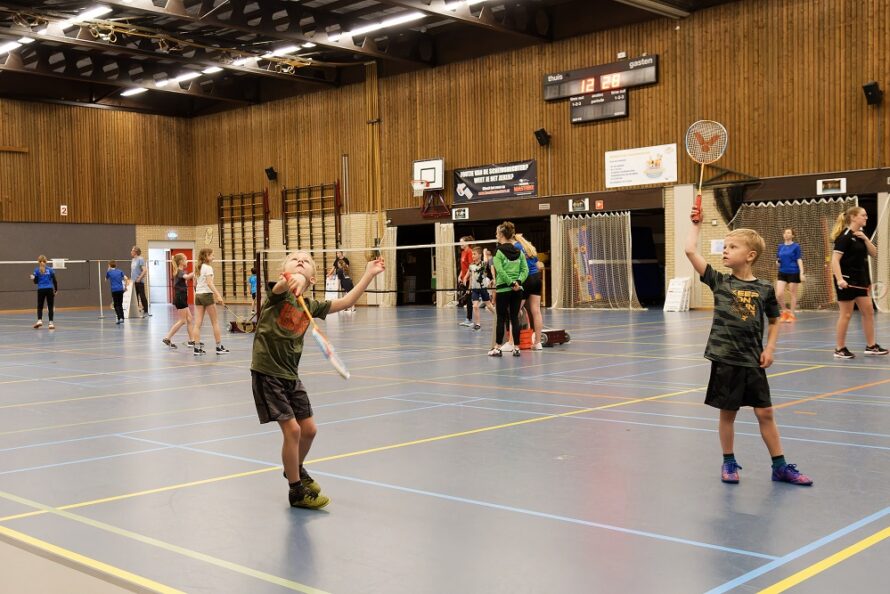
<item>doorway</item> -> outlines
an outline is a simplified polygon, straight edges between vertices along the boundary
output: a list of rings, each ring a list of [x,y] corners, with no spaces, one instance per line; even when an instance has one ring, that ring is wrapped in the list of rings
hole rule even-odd
[[[187,261],[186,272],[191,273],[193,269],[193,262],[194,242],[156,242],[150,241],[148,252],[149,296],[150,303],[165,304],[172,303],[173,299],[172,270],[171,266],[172,258],[177,254],[183,254]],[[190,305],[194,303],[193,284],[189,283],[188,301]]]
[[[415,249],[397,249],[397,305],[430,305],[434,304],[433,267],[433,248],[417,248]],[[434,224],[400,226],[397,235],[397,246],[406,246],[430,244],[434,242]]]

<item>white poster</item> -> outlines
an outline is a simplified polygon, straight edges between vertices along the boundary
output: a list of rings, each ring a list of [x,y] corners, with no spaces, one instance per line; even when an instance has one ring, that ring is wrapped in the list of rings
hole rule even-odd
[[[605,153],[605,171],[606,187],[611,188],[676,182],[678,178],[677,169],[677,144],[669,144],[616,151],[609,151]]]

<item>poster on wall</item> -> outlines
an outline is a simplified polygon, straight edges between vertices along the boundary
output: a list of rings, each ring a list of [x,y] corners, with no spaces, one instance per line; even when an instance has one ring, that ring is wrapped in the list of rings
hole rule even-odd
[[[535,160],[517,162],[485,165],[454,170],[454,204],[533,196],[537,196],[537,169]]]
[[[677,169],[677,144],[668,144],[615,151],[609,151],[605,153],[605,171],[606,187],[610,188],[676,182],[678,178]]]

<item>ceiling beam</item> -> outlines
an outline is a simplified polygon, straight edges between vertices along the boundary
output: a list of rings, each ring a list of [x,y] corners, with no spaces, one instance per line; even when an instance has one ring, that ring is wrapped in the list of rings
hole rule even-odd
[[[196,80],[186,81],[190,84],[185,90],[177,83],[171,83],[163,87],[156,87],[154,83],[158,74],[170,79],[177,75],[150,63],[97,53],[85,53],[69,48],[58,48],[42,45],[21,47],[8,53],[0,66],[1,70],[44,77],[101,84],[126,89],[145,86],[151,92],[171,93],[243,105],[255,102],[246,97],[220,92],[214,85],[208,93]]]
[[[360,46],[350,38],[343,37],[332,39],[323,28],[331,24],[337,24],[344,28],[342,15],[305,7],[297,3],[280,0],[264,0],[257,2],[250,0],[232,0],[215,12],[212,0],[202,0],[197,15],[190,14],[180,2],[168,2],[168,7],[157,7],[149,0],[132,0],[128,3],[121,0],[104,0],[103,4],[119,8],[126,11],[167,17],[194,24],[234,30],[267,38],[301,44],[309,42],[328,49],[338,50],[364,57],[404,63],[416,66],[425,66],[429,64],[404,56],[377,49],[375,44],[367,38]],[[315,32],[304,32],[299,22],[308,16],[315,22]],[[247,7],[258,7],[252,12],[246,12]]]
[[[446,8],[447,4],[454,2],[456,0],[432,0],[428,2],[421,0],[375,0],[386,5],[419,11],[432,16],[442,17],[451,21],[463,23],[495,32],[519,38],[536,43],[548,41],[545,37],[532,34],[512,28],[502,23],[497,22],[492,13],[490,7],[483,5],[479,16],[474,16],[464,2],[453,10]]]
[[[668,2],[660,0],[613,0],[613,1],[647,11],[657,15],[672,18],[677,20],[689,17],[691,13],[675,6]]]

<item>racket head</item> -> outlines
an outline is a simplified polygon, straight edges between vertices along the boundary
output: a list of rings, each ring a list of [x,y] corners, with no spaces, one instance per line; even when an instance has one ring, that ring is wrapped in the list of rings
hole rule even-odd
[[[699,120],[690,125],[685,135],[685,145],[688,155],[697,163],[704,165],[715,162],[723,156],[728,144],[728,133],[724,126],[718,122],[710,120]]]
[[[319,347],[322,353],[336,371],[345,379],[350,379],[350,373],[330,342],[317,328],[313,327],[311,333],[313,338]]]

